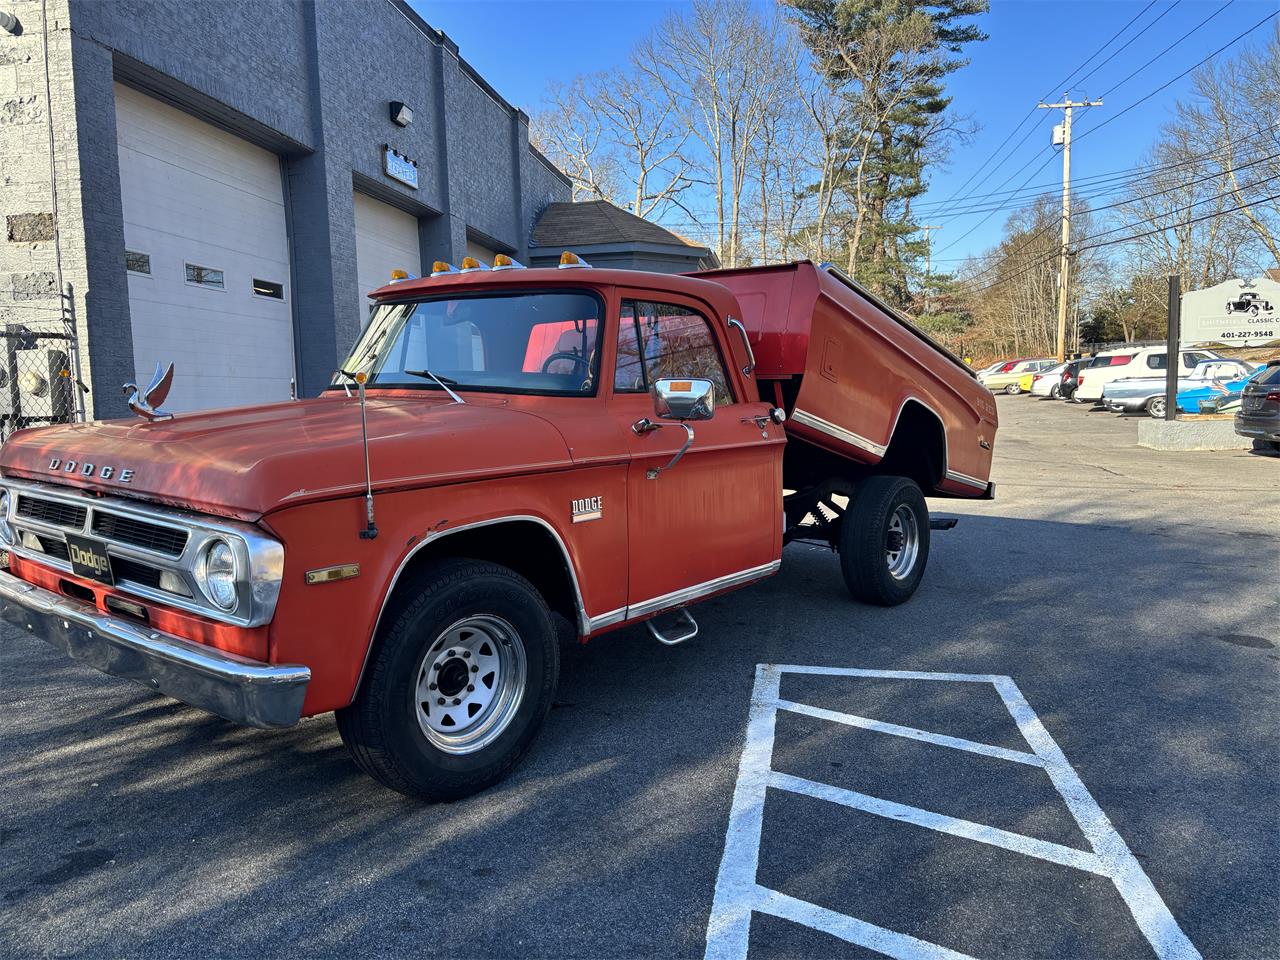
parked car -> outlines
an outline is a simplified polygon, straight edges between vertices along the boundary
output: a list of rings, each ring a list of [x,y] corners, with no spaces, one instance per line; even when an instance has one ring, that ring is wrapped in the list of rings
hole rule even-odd
[[[978,376],[981,383],[994,393],[1000,391],[1013,395],[1023,392],[1021,382],[1023,375],[1036,373],[1057,363],[1055,359],[1034,358],[1019,360],[996,372]]]
[[[1235,432],[1239,435],[1253,439],[1253,449],[1280,452],[1280,358],[1269,361],[1261,373],[1243,388],[1241,407],[1235,418]]]
[[[1110,412],[1125,413],[1136,413],[1144,410],[1156,418],[1164,417],[1166,408],[1166,379],[1164,375],[1117,379],[1105,384],[1103,388],[1102,403]],[[1252,372],[1252,366],[1240,360],[1207,360],[1197,364],[1189,375],[1178,379],[1177,391],[1205,386],[1214,381],[1241,379]]]
[[[1029,390],[1032,396],[1047,397],[1053,399],[1058,399],[1066,370],[1070,366],[1070,362],[1062,362],[1032,375]]]
[[[1167,350],[1163,346],[1138,348],[1127,348],[1103,352],[1095,356],[1088,368],[1081,368],[1074,399],[1079,402],[1101,402],[1104,385],[1112,381],[1133,376],[1151,376],[1153,371],[1165,371],[1167,364]],[[1204,349],[1183,351],[1179,352],[1179,376],[1188,374],[1202,361],[1212,359],[1222,359],[1218,353]]]
[[[1265,372],[1266,366],[1258,366],[1249,375],[1232,380],[1198,386],[1179,391],[1177,398],[1178,411],[1191,414],[1199,414],[1232,412],[1240,406],[1243,388],[1250,382]]]

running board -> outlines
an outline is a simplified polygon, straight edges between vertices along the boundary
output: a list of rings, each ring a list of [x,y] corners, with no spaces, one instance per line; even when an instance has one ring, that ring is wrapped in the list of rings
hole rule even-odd
[[[949,530],[954,528],[958,523],[959,518],[953,517],[943,517],[941,518],[932,518],[929,525],[931,530]]]
[[[687,631],[677,636],[669,636],[660,631],[656,624],[656,618],[646,621],[646,626],[651,635],[659,642],[665,645],[672,646],[680,644],[696,636],[699,628],[695,620],[686,608],[681,608],[674,612],[678,618],[682,618],[685,623]]]

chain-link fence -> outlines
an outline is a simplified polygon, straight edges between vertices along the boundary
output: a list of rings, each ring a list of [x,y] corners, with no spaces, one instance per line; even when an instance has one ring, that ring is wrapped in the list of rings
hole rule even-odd
[[[75,326],[70,287],[67,289],[62,317],[32,322],[11,322],[0,324],[0,441],[6,439],[14,432],[25,427],[74,422],[83,419]]]

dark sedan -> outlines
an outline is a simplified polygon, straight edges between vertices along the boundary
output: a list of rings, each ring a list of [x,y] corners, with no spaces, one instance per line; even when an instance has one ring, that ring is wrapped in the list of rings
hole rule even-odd
[[[1255,377],[1242,391],[1241,406],[1235,418],[1235,430],[1237,434],[1253,439],[1253,449],[1280,452],[1280,358],[1268,361],[1265,371]]]

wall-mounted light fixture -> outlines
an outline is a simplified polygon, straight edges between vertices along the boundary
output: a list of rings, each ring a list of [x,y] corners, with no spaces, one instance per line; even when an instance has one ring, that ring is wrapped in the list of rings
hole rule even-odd
[[[22,34],[22,29],[21,24],[16,15],[6,10],[0,10],[0,28],[10,34],[16,36]]]
[[[408,127],[413,121],[413,109],[404,103],[399,101],[392,101],[389,105],[391,121],[399,127]]]

